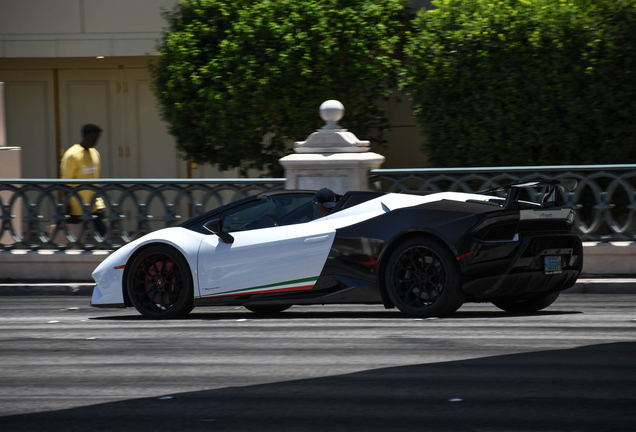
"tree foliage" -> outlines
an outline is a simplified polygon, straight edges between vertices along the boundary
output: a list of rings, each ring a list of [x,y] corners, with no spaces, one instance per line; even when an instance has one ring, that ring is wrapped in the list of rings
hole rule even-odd
[[[432,2],[437,9],[420,11],[413,24],[414,29],[406,48],[407,65],[404,84],[414,103],[415,115],[426,138],[423,148],[434,166],[546,165],[598,163],[636,163],[636,0],[440,0]]]
[[[366,138],[374,127],[387,127],[383,111],[378,105],[378,99],[388,94],[399,66],[400,45],[407,20],[403,0],[183,0],[164,14],[168,27],[158,49],[159,59],[151,69],[162,114],[181,151],[196,162],[217,164],[220,169],[275,167],[291,142],[304,139],[323,123],[317,114],[320,104],[327,99],[339,99],[348,111],[341,125]]]

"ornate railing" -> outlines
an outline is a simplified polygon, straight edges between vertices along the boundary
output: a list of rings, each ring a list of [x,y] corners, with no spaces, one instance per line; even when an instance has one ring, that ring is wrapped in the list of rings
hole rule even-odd
[[[72,180],[73,186],[69,185],[69,180],[33,179],[0,179],[0,250],[21,249],[115,249],[149,232],[165,227],[175,225],[188,218],[225,204],[263,191],[284,188],[285,179],[122,179]],[[636,165],[592,165],[585,166],[509,167],[387,170],[371,170],[370,175],[370,187],[375,190],[398,192],[405,190],[458,191],[473,192],[520,180],[544,178],[576,178],[580,183],[575,192],[561,196],[562,203],[577,209],[576,230],[584,241],[636,241]],[[91,221],[97,217],[91,211],[96,198],[102,198],[105,204],[104,217],[105,231],[102,236]],[[81,201],[85,210],[77,224],[72,224],[67,209],[69,199],[74,197]],[[78,192],[82,190],[91,190],[95,192],[91,202],[83,203]],[[542,190],[537,190],[525,199],[540,200]]]
[[[151,231],[177,224],[191,217],[233,201],[264,191],[284,188],[285,179],[120,179],[72,180],[73,185],[69,185],[69,180],[45,179],[0,179],[0,250],[19,249],[47,249],[62,250],[73,248],[88,250],[95,249],[115,249]],[[99,217],[92,212],[94,203],[100,197],[104,202],[103,220],[105,229],[103,235],[92,221]],[[84,208],[84,214],[72,222],[67,210],[70,198],[76,198]],[[79,193],[82,189],[96,192],[90,202],[83,202]]]
[[[554,178],[560,179],[567,178],[577,179],[579,183],[575,191],[561,197],[563,203],[578,210],[575,222],[575,229],[582,239],[588,241],[636,241],[636,223],[635,219],[636,203],[636,165],[617,165],[544,166],[536,167],[497,167],[469,168],[372,170],[370,174],[370,188],[390,192],[399,192],[405,190],[475,192],[519,180]],[[542,191],[537,190],[528,199],[538,201],[542,195]]]

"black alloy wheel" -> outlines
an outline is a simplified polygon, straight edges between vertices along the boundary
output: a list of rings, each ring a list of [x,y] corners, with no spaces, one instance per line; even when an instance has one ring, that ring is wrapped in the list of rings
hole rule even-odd
[[[182,255],[172,248],[164,245],[155,245],[143,251],[132,261],[131,269],[128,273],[127,282],[127,288],[129,297],[136,309],[145,317],[153,319],[167,319],[183,317],[193,309],[193,288],[192,279],[188,264]]]
[[[385,282],[388,295],[397,308],[407,315],[419,317],[444,316],[454,313],[464,302],[465,296],[461,289],[458,265],[455,258],[446,245],[432,238],[419,237],[407,240],[398,246],[393,252],[389,260],[385,278]]]

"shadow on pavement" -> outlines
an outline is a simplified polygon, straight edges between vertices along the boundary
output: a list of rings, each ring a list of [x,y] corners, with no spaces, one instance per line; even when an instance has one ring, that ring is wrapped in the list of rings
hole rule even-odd
[[[196,309],[187,316],[175,321],[188,320],[207,320],[211,321],[244,319],[251,320],[273,320],[316,319],[393,319],[416,320],[438,320],[443,319],[448,320],[472,318],[499,318],[566,315],[583,313],[579,311],[542,311],[531,313],[512,313],[501,311],[459,311],[448,317],[416,318],[408,316],[397,310],[384,310],[380,308],[378,311],[330,311],[326,312],[316,311],[308,311],[296,312],[289,310],[281,313],[268,315],[252,313],[240,307],[241,310],[232,310],[232,307],[227,307],[227,311],[197,312],[205,308]],[[92,317],[91,320],[134,321],[143,321],[148,320],[135,312],[131,315],[119,315]]]
[[[571,349],[509,355],[461,361],[387,368],[337,376],[177,394],[165,399],[155,398],[135,399],[51,412],[0,417],[0,429],[5,432],[34,431],[44,432],[101,431],[295,431],[518,431],[590,431],[599,432],[634,431],[636,421],[636,342],[603,344]]]

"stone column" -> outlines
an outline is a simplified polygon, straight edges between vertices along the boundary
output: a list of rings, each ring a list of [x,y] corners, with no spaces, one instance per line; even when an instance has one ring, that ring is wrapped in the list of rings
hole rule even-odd
[[[0,81],[0,178],[21,178],[21,159],[20,157],[21,147],[8,147],[7,142],[4,95],[4,83]]]
[[[21,178],[21,147],[11,147],[7,146],[7,142],[4,95],[4,83],[0,82],[0,178]],[[16,216],[13,221],[14,227],[18,232],[21,228],[21,203],[17,202],[10,211]],[[0,200],[4,205],[8,204],[11,197],[11,192],[0,192]],[[13,241],[8,233],[5,233],[0,240],[3,243],[12,243]],[[0,214],[2,214],[2,208],[0,208]]]
[[[0,147],[6,147],[6,127],[5,112],[4,83],[0,81]]]
[[[369,190],[368,181],[368,170],[379,168],[385,160],[384,156],[370,152],[370,141],[362,141],[346,129],[342,129],[337,122],[344,116],[344,106],[337,100],[324,101],[320,108],[320,116],[326,122],[325,126],[313,133],[304,141],[294,143],[294,153],[279,160],[285,171],[287,189],[303,189],[316,190],[326,187],[338,194],[343,194],[349,191],[362,191]]]

